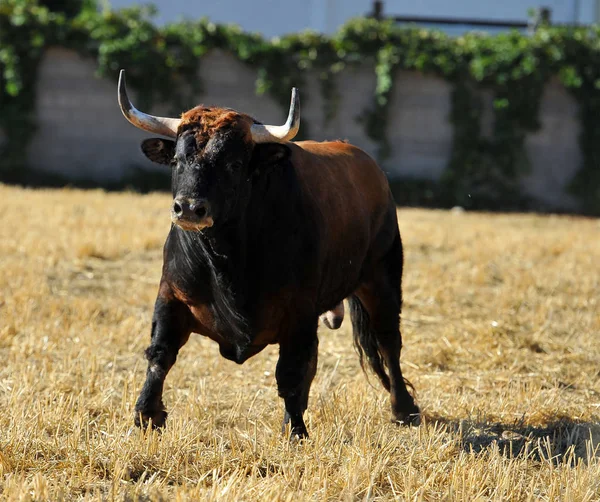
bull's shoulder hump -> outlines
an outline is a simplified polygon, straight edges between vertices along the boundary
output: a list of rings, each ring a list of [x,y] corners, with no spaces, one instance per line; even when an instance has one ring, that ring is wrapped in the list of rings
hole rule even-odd
[[[323,177],[331,176],[338,184],[344,179],[356,185],[377,185],[381,191],[388,191],[387,179],[383,171],[372,157],[362,149],[351,144],[339,141],[324,142],[304,141],[290,144],[292,151],[292,162],[298,171],[307,173],[316,171]]]
[[[329,207],[332,213],[336,214],[348,205],[352,205],[352,212],[356,212],[357,208],[363,207],[367,213],[377,212],[389,203],[389,185],[385,174],[374,160],[363,150],[350,144],[341,142],[316,142],[309,141],[290,144],[292,148],[292,162],[302,184],[319,204]],[[334,205],[339,209],[333,210]]]
[[[349,155],[371,160],[373,162],[375,162],[365,151],[358,147],[344,141],[326,141],[320,142],[310,140],[291,143],[291,145],[297,147],[303,151],[317,155]]]
[[[315,141],[301,141],[303,142],[289,143],[292,153],[292,162],[298,167],[305,165],[328,167],[335,169],[359,169],[362,171],[381,171],[378,165],[374,159],[362,149],[354,145],[340,141],[317,142]]]

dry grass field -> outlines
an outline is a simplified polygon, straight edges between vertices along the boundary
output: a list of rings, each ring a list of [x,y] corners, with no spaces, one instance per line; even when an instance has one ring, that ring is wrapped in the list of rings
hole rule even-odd
[[[600,220],[532,215],[497,215],[399,209],[399,219],[406,251],[403,368],[415,387],[425,420],[420,428],[399,428],[389,422],[389,400],[373,375],[367,380],[359,367],[347,319],[339,331],[320,330],[320,359],[306,420],[311,437],[305,444],[289,444],[279,431],[284,407],[277,396],[274,374],[277,350],[273,345],[241,366],[220,358],[217,345],[196,335],[190,339],[166,382],[165,400],[170,413],[165,433],[143,432],[133,427],[133,406],[145,374],[143,350],[149,342],[150,322],[161,266],[161,248],[169,226],[170,196],[69,190],[41,191],[0,187],[0,500],[297,500],[600,500]]]

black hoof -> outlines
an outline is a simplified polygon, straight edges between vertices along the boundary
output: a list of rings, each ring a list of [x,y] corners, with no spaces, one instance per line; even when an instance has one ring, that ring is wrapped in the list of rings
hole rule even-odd
[[[294,443],[299,442],[309,437],[306,427],[301,419],[301,424],[293,425],[291,427],[291,433],[289,438],[290,442]],[[285,411],[282,426],[282,434],[285,434],[287,429],[288,424],[291,422],[291,418],[287,411]]]
[[[151,423],[152,430],[158,430],[164,428],[166,420],[168,413],[164,410],[158,410],[149,412],[136,411],[134,421],[136,426],[145,430],[146,430]]]
[[[419,426],[421,423],[421,417],[419,408],[415,405],[414,408],[408,411],[398,412],[394,414],[396,415],[392,418],[392,422],[402,426]]]
[[[308,433],[305,427],[296,427],[291,430],[290,439],[289,437],[291,443],[299,443],[303,441],[308,439],[309,437]]]

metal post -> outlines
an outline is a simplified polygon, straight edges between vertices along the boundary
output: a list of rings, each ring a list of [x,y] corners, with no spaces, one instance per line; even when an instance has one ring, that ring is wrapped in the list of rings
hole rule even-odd
[[[528,20],[528,34],[533,35],[538,28],[542,26],[549,26],[551,23],[551,9],[547,7],[539,7],[531,10]]]
[[[381,20],[383,17],[383,7],[384,2],[380,0],[377,0],[373,1],[373,6],[372,17],[377,20]]]

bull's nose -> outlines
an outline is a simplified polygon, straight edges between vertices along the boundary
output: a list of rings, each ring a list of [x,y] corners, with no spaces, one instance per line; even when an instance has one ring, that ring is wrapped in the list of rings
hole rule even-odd
[[[175,216],[180,219],[195,221],[199,221],[205,218],[209,215],[209,205],[207,201],[200,199],[178,199],[180,198],[174,200],[172,209]]]

